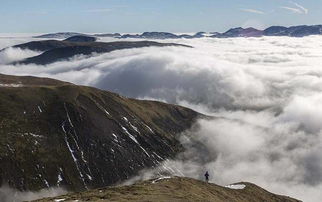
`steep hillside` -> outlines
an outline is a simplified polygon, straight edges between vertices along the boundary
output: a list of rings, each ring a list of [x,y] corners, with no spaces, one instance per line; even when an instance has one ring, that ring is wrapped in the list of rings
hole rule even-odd
[[[115,201],[122,202],[134,201],[141,202],[166,202],[170,201],[175,202],[241,202],[299,202],[298,200],[290,198],[290,197],[273,194],[251,183],[237,183],[240,185],[233,185],[228,187],[224,187],[213,184],[209,184],[204,182],[188,178],[184,178],[174,177],[175,178],[156,179],[138,183],[131,186],[115,187],[109,187],[78,193],[74,193],[52,198],[37,200],[37,202],[43,202],[62,201],[66,202],[77,201],[89,201],[94,202],[98,201],[103,202]]]
[[[31,77],[19,77],[0,75],[0,184],[7,184],[20,190],[38,190],[42,188],[53,186],[65,186],[69,189],[76,190],[110,185],[129,178],[145,167],[150,167],[167,158],[174,157],[182,148],[175,136],[191,126],[199,114],[186,108],[152,101],[143,101],[125,98],[116,94],[88,87],[75,85],[50,79],[46,79]]]

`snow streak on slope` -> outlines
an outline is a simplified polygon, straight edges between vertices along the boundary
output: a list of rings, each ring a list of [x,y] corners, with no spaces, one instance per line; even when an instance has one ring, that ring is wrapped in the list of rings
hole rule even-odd
[[[174,42],[192,45],[193,49],[179,47],[145,48],[117,51],[88,58],[79,56],[65,62],[59,62],[45,66],[25,65],[14,66],[8,65],[0,65],[0,72],[6,74],[45,76],[114,91],[127,96],[160,100],[184,105],[205,113],[217,116],[214,120],[200,120],[192,130],[184,133],[181,140],[187,150],[174,161],[165,161],[163,166],[175,174],[202,178],[203,173],[208,170],[213,181],[224,185],[239,181],[250,181],[277,193],[286,194],[307,201],[319,201],[322,196],[322,130],[322,53],[322,36],[298,38],[278,37],[220,39],[166,40],[166,42]]]

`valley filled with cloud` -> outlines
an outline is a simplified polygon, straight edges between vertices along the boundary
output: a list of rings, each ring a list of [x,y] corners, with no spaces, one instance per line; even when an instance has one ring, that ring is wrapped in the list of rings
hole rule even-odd
[[[276,37],[216,39],[212,38],[164,40],[159,42],[172,42],[189,45],[194,48],[180,47],[155,47],[120,50],[105,54],[95,54],[90,57],[80,55],[67,60],[47,65],[12,65],[11,62],[40,54],[33,51],[10,48],[0,53],[0,73],[14,75],[28,75],[53,78],[83,85],[87,85],[115,92],[125,96],[142,99],[152,99],[185,106],[216,118],[209,120],[199,120],[192,129],[181,135],[181,141],[186,148],[185,152],[179,155],[176,160],[168,160],[162,166],[177,175],[201,178],[205,170],[209,171],[212,182],[224,185],[240,181],[249,181],[276,193],[287,195],[307,201],[318,201],[322,196],[322,88],[322,36],[311,36],[300,38]],[[0,49],[34,39],[27,37],[18,38],[0,38]],[[116,39],[106,38],[100,40],[109,41]]]

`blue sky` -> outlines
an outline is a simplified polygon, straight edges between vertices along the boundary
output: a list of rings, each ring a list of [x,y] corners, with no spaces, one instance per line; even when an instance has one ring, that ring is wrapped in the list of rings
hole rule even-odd
[[[33,33],[66,31],[89,32],[132,32],[155,31],[187,32],[206,31],[224,31],[231,27],[236,27],[241,26],[245,27],[252,26],[259,28],[263,28],[272,25],[279,25],[322,24],[322,0],[297,0],[293,1],[283,0],[0,0],[0,32],[5,33]]]

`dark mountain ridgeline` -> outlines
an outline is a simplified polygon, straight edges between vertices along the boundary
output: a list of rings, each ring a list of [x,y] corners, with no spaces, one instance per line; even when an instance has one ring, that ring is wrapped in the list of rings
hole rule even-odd
[[[50,40],[45,40],[41,41],[33,41],[25,43],[12,46],[13,48],[28,49],[34,51],[38,51],[42,52],[57,48],[67,47],[71,46],[75,46],[75,44],[79,44],[78,43],[66,41]],[[4,49],[0,51],[4,51],[6,49]]]
[[[84,36],[101,37],[119,37],[122,35],[118,33],[111,34],[113,33],[92,34],[85,34],[73,32],[57,32],[59,33],[54,33],[46,34],[35,36],[33,37],[35,38],[56,39],[64,39],[69,37],[78,36]]]
[[[106,53],[117,50],[136,48],[149,47],[157,47],[176,46],[187,47],[191,48],[191,46],[181,45],[183,44],[167,43],[160,43],[152,41],[131,41],[108,42],[109,43],[101,42],[93,42],[93,37],[81,36],[74,36],[63,41],[54,40],[34,41],[26,43],[13,46],[13,48],[27,49],[35,51],[39,51],[43,52],[42,54],[19,61],[12,63],[15,64],[31,64],[44,65],[63,60],[70,58],[77,55],[89,55],[95,53]],[[5,49],[1,50],[4,51]]]
[[[89,36],[79,35],[75,35],[77,36],[73,36],[66,39],[63,41],[76,42],[94,42],[98,39],[95,37]]]
[[[52,33],[46,34],[35,36],[33,37],[36,38],[45,38],[47,39],[52,38],[59,39],[63,39],[75,36],[83,35],[84,36],[88,36],[90,35],[74,32],[59,32],[57,33]]]
[[[176,137],[179,133],[191,127],[195,120],[201,115],[189,109],[153,101],[143,101],[121,97],[116,94],[89,87],[75,85],[51,79],[28,77],[19,77],[0,75],[0,183],[21,190],[39,190],[43,188],[55,186],[63,186],[71,190],[80,190],[110,185],[128,179],[144,168],[150,168],[167,158],[172,158],[183,149]]]

